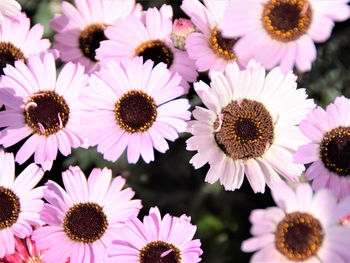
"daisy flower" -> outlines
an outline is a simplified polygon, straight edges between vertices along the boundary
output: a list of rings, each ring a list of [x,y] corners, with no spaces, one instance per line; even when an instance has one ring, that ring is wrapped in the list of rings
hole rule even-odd
[[[146,60],[149,59],[153,60],[155,66],[160,62],[165,63],[171,72],[177,72],[184,78],[182,85],[189,88],[187,81],[194,82],[198,75],[194,66],[194,62],[190,59],[185,51],[174,48],[171,37],[172,33],[172,18],[173,14],[171,6],[163,5],[159,10],[155,8],[151,8],[146,11],[142,19],[134,16],[130,16],[125,19],[119,21],[106,29],[105,34],[109,40],[102,41],[99,49],[96,50],[96,58],[101,60],[114,59],[119,61],[126,56],[130,57],[141,56]],[[145,19],[145,24],[141,21]]]
[[[223,37],[217,26],[223,18],[224,12],[229,2],[229,0],[216,1],[204,0],[204,5],[198,0],[184,0],[181,6],[182,10],[186,13],[201,32],[190,33],[186,40],[186,49],[190,58],[194,59],[197,67],[199,71],[224,71],[228,63],[236,61],[237,57],[233,50],[233,46],[234,46],[238,38],[229,38]]]
[[[329,38],[335,21],[343,21],[349,18],[350,14],[350,8],[347,4],[350,0],[334,0],[330,1],[318,0],[232,0],[225,13],[224,18],[219,25],[225,37],[240,38],[235,45],[234,50],[239,58],[241,63],[245,64],[252,58],[263,64],[265,68],[270,69],[279,64],[284,73],[293,69],[294,63],[300,72],[311,70],[311,64],[316,58],[316,50],[314,42],[324,42]]]
[[[277,173],[290,180],[296,182],[304,169],[304,165],[293,164],[293,153],[305,140],[297,126],[311,108],[315,107],[312,99],[308,99],[304,89],[296,89],[296,76],[291,73],[284,75],[278,67],[274,69],[265,76],[265,70],[261,65],[251,60],[246,70],[240,71],[236,63],[230,64],[226,68],[225,73],[213,71],[210,87],[201,81],[194,84],[195,90],[207,108],[198,107],[193,111],[193,115],[196,120],[191,121],[189,129],[193,136],[187,140],[187,150],[198,151],[190,161],[196,169],[209,162],[210,168],[205,180],[211,184],[220,179],[226,190],[235,190],[241,186],[245,173],[254,192],[264,192],[266,182],[269,187],[273,182],[281,180]]]
[[[302,133],[309,139],[309,143],[300,146],[297,150],[294,157],[296,163],[306,164],[307,163],[313,163],[307,170],[305,175],[308,180],[313,180],[312,185],[314,191],[323,188],[328,188],[332,190],[337,197],[341,198],[350,194],[350,123],[349,115],[350,113],[350,100],[342,96],[336,98],[334,102],[327,106],[326,111],[319,107],[308,113],[305,120],[301,122],[299,127]]]
[[[18,60],[26,61],[30,55],[40,54],[48,50],[50,46],[50,41],[47,39],[42,39],[44,27],[38,23],[30,29],[30,19],[25,16],[24,12],[16,16],[17,21],[5,17],[0,25],[0,74],[3,75],[3,68],[5,68],[6,64],[14,65],[14,62]],[[1,10],[1,3],[0,8]]]
[[[180,217],[174,217],[167,214],[162,218],[159,209],[156,207],[151,208],[148,216],[145,216],[142,223],[137,217],[131,218],[120,231],[121,240],[115,240],[109,250],[110,262],[131,263],[152,263],[157,262],[162,263],[171,262],[194,263],[201,261],[200,255],[202,254],[201,243],[199,239],[192,240],[196,230],[196,226],[190,223],[191,218],[184,215]]]
[[[53,47],[60,51],[60,58],[66,62],[70,61],[74,62],[78,62],[82,64],[86,67],[86,72],[90,73],[98,69],[98,61],[95,57],[96,53],[96,49],[100,46],[101,41],[108,39],[105,34],[105,30],[106,26],[114,24],[114,22],[131,14],[141,16],[141,5],[135,5],[135,0],[75,0],[76,7],[65,1],[62,2],[61,7],[63,14],[56,14],[50,23],[52,28],[58,32],[54,37],[57,43]]]
[[[20,14],[21,8],[20,4],[17,1],[13,0],[3,0],[1,1],[0,2],[0,24],[4,21],[4,17],[14,18]]]
[[[78,98],[79,91],[87,86],[88,76],[84,74],[84,66],[67,63],[62,69],[56,81],[56,69],[54,57],[51,53],[46,53],[42,60],[39,56],[31,56],[27,61],[27,66],[21,61],[15,62],[15,67],[8,65],[4,70],[5,74],[0,81],[0,102],[6,105],[6,110],[0,112],[0,127],[7,127],[0,132],[0,143],[5,147],[11,146],[29,136],[17,153],[16,160],[19,164],[24,163],[34,152],[34,157],[35,163],[40,164],[44,170],[50,170],[53,162],[56,158],[58,149],[65,157],[71,153],[71,147],[77,148],[83,144],[83,138],[80,134],[82,129],[80,123],[80,117],[79,112],[80,106]]]
[[[49,180],[45,185],[44,198],[49,203],[45,203],[41,215],[41,219],[48,225],[33,231],[32,238],[36,243],[37,249],[42,250],[47,249],[43,257],[43,262],[48,263],[58,263],[65,262],[69,257],[71,262],[77,263],[84,262],[105,262],[107,247],[112,243],[110,242],[118,237],[118,230],[131,216],[137,216],[142,206],[140,200],[130,200],[135,195],[131,188],[121,190],[125,184],[125,179],[119,176],[112,180],[112,171],[106,168],[102,169],[93,169],[88,179],[85,176],[79,167],[75,166],[62,173],[63,181],[66,191],[53,181]]]
[[[272,194],[277,206],[264,209],[253,210],[250,216],[250,220],[252,224],[251,234],[255,236],[243,242],[241,247],[244,252],[250,252],[259,251],[252,256],[250,262],[254,263],[263,262],[303,262],[307,263],[328,262],[346,263],[350,257],[350,228],[340,225],[338,221],[340,219],[350,212],[350,197],[337,204],[337,198],[329,191],[325,189],[319,191],[313,194],[311,187],[305,183],[298,185],[295,191],[282,181],[272,187]]]
[[[187,99],[175,99],[185,93],[185,88],[180,85],[181,77],[176,73],[171,73],[163,62],[154,66],[153,61],[148,60],[143,64],[143,57],[136,57],[132,59],[126,58],[119,63],[115,61],[110,61],[103,65],[100,71],[93,73],[90,79],[90,85],[80,97],[88,113],[81,119],[86,125],[86,135],[91,145],[97,145],[97,151],[103,153],[105,160],[116,161],[128,146],[127,156],[129,163],[136,163],[141,155],[146,163],[154,160],[153,148],[163,153],[169,148],[165,139],[173,141],[178,137],[178,132],[184,132],[187,126],[186,121],[190,119],[191,114],[188,110],[190,105]]]
[[[40,225],[43,223],[40,219],[40,213],[43,206],[43,202],[41,199],[43,196],[43,187],[34,188],[44,175],[44,171],[34,164],[31,164],[24,169],[15,179],[15,165],[13,153],[6,153],[0,148],[0,231],[0,258],[3,258],[7,254],[13,254],[15,251],[15,237],[24,238],[32,233],[32,226],[36,225]]]

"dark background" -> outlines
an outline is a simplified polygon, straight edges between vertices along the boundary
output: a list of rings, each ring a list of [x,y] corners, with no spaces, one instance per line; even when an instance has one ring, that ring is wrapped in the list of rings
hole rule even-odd
[[[123,175],[127,180],[127,185],[136,192],[135,198],[142,199],[143,207],[140,214],[140,218],[147,214],[151,206],[158,206],[163,214],[169,213],[174,216],[185,214],[192,217],[192,223],[198,226],[195,238],[201,239],[203,252],[203,262],[223,263],[230,262],[248,262],[251,255],[241,252],[240,247],[242,241],[250,237],[249,231],[250,225],[248,218],[251,210],[275,205],[274,204],[267,187],[265,194],[254,194],[246,179],[244,182],[242,188],[233,192],[226,192],[219,183],[213,185],[203,182],[209,166],[196,170],[188,162],[195,152],[186,151],[185,141],[190,135],[185,133],[180,135],[179,139],[174,142],[169,142],[170,149],[163,155],[155,151],[155,161],[146,165],[141,158],[135,166],[127,163],[125,153],[117,162],[113,163],[104,160],[101,154],[97,153],[95,148],[83,149],[73,149],[72,154],[66,158],[59,154],[51,171],[46,173],[41,185],[49,179],[53,180],[61,184],[61,172],[65,170],[71,165],[79,165],[88,177],[91,170],[96,167],[110,167],[113,171],[113,175]],[[303,74],[297,72],[299,87],[306,88],[309,96],[315,99],[316,103],[323,107],[334,100],[335,96],[343,95],[350,97],[349,85],[350,81],[350,21],[336,24],[332,36],[327,42],[317,45],[318,57],[311,71]],[[53,13],[59,12],[60,0],[19,0],[24,10],[32,20],[32,24],[40,23],[45,26],[45,38],[49,38],[53,41],[53,32],[49,25],[49,20],[53,17]],[[159,7],[165,3],[173,6],[175,18],[186,17],[179,7],[182,1],[151,1],[139,1],[145,9],[155,6]],[[193,107],[201,103],[192,88],[187,96]],[[16,165],[17,174],[33,161],[33,157],[21,166]],[[16,152],[22,144],[21,142],[6,150]],[[207,75],[202,73],[198,78],[208,82]]]

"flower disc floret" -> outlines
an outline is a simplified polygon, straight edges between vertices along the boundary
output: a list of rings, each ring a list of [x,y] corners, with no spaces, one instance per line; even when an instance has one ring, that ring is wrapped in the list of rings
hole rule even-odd
[[[307,0],[269,0],[264,6],[263,14],[262,18],[263,22],[263,27],[272,38],[278,41],[284,42],[288,42],[293,41],[297,39],[306,33],[310,25],[312,17],[312,12],[310,4]]]
[[[174,60],[174,55],[172,51],[163,41],[159,40],[150,40],[139,45],[135,50],[135,56],[142,56],[144,60],[150,59],[154,61],[154,65],[156,65],[161,62],[167,64],[167,67],[170,68]]]
[[[115,106],[115,114],[117,123],[121,126],[121,128],[131,133],[138,132],[143,132],[147,130],[151,127],[155,120],[157,116],[157,106],[153,98],[147,94],[139,90],[138,91],[132,90],[121,96],[121,97],[117,102]]]
[[[163,241],[152,241],[154,242],[147,243],[140,251],[140,256],[139,254],[140,262],[141,263],[152,263],[157,262],[166,263],[177,263],[181,262],[181,255],[180,250],[173,245]]]
[[[48,136],[56,133],[65,127],[69,119],[69,107],[64,98],[53,91],[45,91],[41,92],[38,92],[31,96],[29,100],[25,105],[24,115],[27,125],[33,129],[33,133]]]
[[[19,197],[10,189],[0,186],[0,230],[10,227],[17,222],[18,217],[20,212],[20,206]]]
[[[101,206],[97,204],[92,202],[82,203],[76,204],[69,209],[65,216],[63,221],[63,225],[64,231],[69,238],[73,241],[81,242],[86,243],[92,243],[98,240],[102,237],[106,230],[108,226],[108,222],[107,217],[103,210]]]

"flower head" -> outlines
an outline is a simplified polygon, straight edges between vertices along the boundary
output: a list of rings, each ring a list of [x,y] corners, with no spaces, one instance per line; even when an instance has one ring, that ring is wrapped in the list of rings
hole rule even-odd
[[[350,122],[349,118],[350,100],[342,96],[336,98],[335,101],[327,106],[326,111],[319,107],[310,112],[300,124],[300,130],[309,140],[308,144],[301,145],[297,150],[294,157],[296,163],[304,164],[313,162],[307,170],[305,175],[308,180],[313,180],[312,185],[314,191],[323,188],[328,188],[332,190],[336,196],[342,198],[350,194]]]
[[[195,263],[201,261],[200,255],[202,254],[200,239],[192,240],[197,227],[190,223],[190,217],[183,215],[180,217],[174,217],[167,214],[162,218],[159,209],[156,207],[151,208],[148,216],[145,216],[142,222],[136,217],[131,218],[120,231],[120,240],[115,240],[109,250],[109,254],[111,262],[146,263],[163,262],[169,262]]]
[[[281,180],[277,172],[289,180],[297,181],[305,167],[293,163],[293,154],[299,145],[305,141],[297,126],[306,113],[315,106],[312,100],[308,99],[304,89],[296,89],[296,76],[291,73],[284,76],[279,68],[275,68],[265,76],[265,68],[251,60],[246,70],[240,71],[236,63],[227,65],[225,73],[213,71],[212,76],[211,87],[202,82],[194,83],[195,90],[207,108],[198,107],[193,111],[193,115],[196,120],[190,122],[189,129],[193,136],[187,140],[187,149],[198,151],[190,161],[197,169],[209,161],[210,167],[205,181],[212,183],[220,179],[226,190],[234,190],[241,186],[245,173],[250,184],[255,192],[264,192],[266,182],[270,187],[274,181]]]
[[[12,146],[26,137],[30,136],[16,154],[16,161],[22,165],[34,152],[34,157],[35,163],[40,164],[44,170],[50,170],[53,162],[56,158],[58,149],[66,157],[71,151],[71,147],[75,148],[81,146],[85,140],[81,134],[80,117],[79,112],[80,106],[78,98],[79,93],[87,84],[88,76],[84,74],[84,66],[69,63],[64,66],[56,81],[56,68],[53,55],[47,53],[42,59],[38,56],[33,56],[27,59],[27,66],[21,61],[17,61],[14,67],[9,65],[4,70],[5,74],[0,81],[0,102],[6,105],[6,110],[0,113],[0,127],[7,127],[0,132],[0,143],[6,147]]]
[[[275,184],[272,188],[272,195],[278,207],[272,207],[265,209],[261,209],[253,210],[250,216],[250,220],[252,224],[251,233],[255,236],[247,240],[242,243],[242,251],[247,252],[259,251],[251,258],[251,263],[258,262],[346,262],[350,255],[349,249],[350,243],[350,228],[339,225],[338,221],[350,212],[350,197],[338,203],[336,197],[329,191],[325,189],[318,191],[313,195],[312,189],[307,183],[298,184],[295,191],[283,182]]]
[[[199,71],[224,71],[227,65],[237,60],[237,57],[233,49],[233,48],[238,38],[231,38],[223,37],[222,32],[217,27],[218,23],[223,19],[224,12],[229,2],[228,0],[214,1],[204,0],[204,5],[198,0],[184,0],[181,6],[182,10],[189,16],[200,32],[191,33],[186,40],[186,49],[189,54],[190,58],[194,59],[197,67]]]
[[[24,238],[32,233],[32,226],[36,225],[40,225],[43,223],[40,219],[40,213],[43,206],[43,202],[41,199],[43,195],[43,187],[34,188],[44,175],[44,171],[34,164],[31,164],[24,169],[15,179],[15,167],[14,158],[12,153],[5,153],[1,148],[0,153],[0,231],[0,258],[3,258],[7,254],[13,254],[15,251],[15,237]]]
[[[266,69],[271,69],[279,64],[285,74],[293,68],[294,63],[299,71],[307,71],[311,69],[311,64],[316,58],[316,50],[314,42],[322,42],[327,40],[330,36],[335,21],[344,21],[350,17],[350,8],[347,4],[349,0],[335,0],[331,1],[317,0],[255,0],[251,1],[241,0],[232,0],[225,12],[224,18],[219,25],[225,37],[233,37],[240,38],[235,45],[234,49],[242,64],[246,64],[252,58],[261,63]]]
[[[135,195],[131,188],[121,190],[125,183],[125,179],[119,176],[112,180],[112,171],[106,168],[102,169],[93,169],[87,181],[85,176],[79,167],[70,167],[69,170],[62,173],[63,182],[66,189],[66,192],[56,183],[49,180],[46,184],[46,188],[44,194],[44,198],[49,203],[45,203],[41,215],[41,219],[48,225],[44,227],[36,229],[33,233],[32,238],[36,243],[37,249],[42,250],[47,249],[43,257],[43,262],[52,263],[56,263],[65,262],[70,256],[70,261],[75,263],[86,262],[105,262],[106,250],[112,240],[117,239],[117,231],[129,217],[138,215],[141,205],[141,200],[130,200]]]
[[[20,14],[21,8],[20,4],[17,1],[13,0],[2,0],[0,3],[0,25],[4,20],[4,16],[10,18],[14,18]]]
[[[194,67],[193,61],[189,59],[186,52],[175,48],[171,39],[172,27],[172,18],[173,14],[171,6],[163,5],[159,10],[155,8],[151,8],[147,10],[142,18],[138,18],[134,16],[130,16],[125,19],[119,21],[106,29],[105,34],[109,40],[101,42],[101,47],[96,50],[97,54],[96,58],[103,62],[112,59],[119,61],[126,56],[131,58],[137,56],[142,56],[145,62],[149,58],[154,62],[154,66],[161,62],[165,63],[170,71],[179,73],[183,78],[182,85],[189,88],[187,81],[192,82],[196,80],[198,74]]]
[[[178,132],[184,132],[187,126],[185,121],[190,118],[189,103],[187,99],[175,99],[185,93],[185,89],[180,85],[181,77],[176,73],[171,73],[163,62],[153,67],[153,61],[147,60],[143,65],[143,57],[137,57],[132,59],[127,58],[119,63],[111,61],[102,66],[101,70],[93,74],[90,79],[90,86],[81,97],[82,102],[86,105],[87,114],[82,119],[86,126],[86,134],[91,145],[97,145],[97,150],[102,153],[107,160],[116,161],[128,146],[127,156],[129,163],[136,163],[141,155],[146,163],[154,160],[153,148],[163,153],[169,148],[165,139],[174,141],[178,136]]]
[[[63,61],[67,61],[78,62],[82,64],[86,67],[86,72],[90,73],[98,69],[98,61],[95,57],[97,48],[99,48],[101,41],[108,39],[105,34],[105,28],[121,18],[127,17],[129,14],[141,15],[141,7],[139,4],[135,5],[135,0],[75,0],[76,7],[65,1],[62,2],[61,9],[64,15],[56,14],[51,21],[51,25],[54,30],[58,32],[54,37],[57,42],[53,47],[60,51],[60,56]]]

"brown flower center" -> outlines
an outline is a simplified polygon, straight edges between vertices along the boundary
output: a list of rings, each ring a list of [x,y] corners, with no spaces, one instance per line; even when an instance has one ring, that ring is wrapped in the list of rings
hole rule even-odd
[[[312,12],[309,1],[305,0],[270,0],[264,5],[264,9],[262,19],[263,27],[272,38],[278,41],[284,42],[288,42],[293,41],[297,39],[306,33],[311,23],[312,17]]]
[[[63,227],[65,232],[69,238],[73,241],[81,242],[86,243],[92,243],[100,239],[103,235],[108,227],[108,223],[107,218],[104,212],[102,207],[95,203],[89,202],[85,203],[80,203],[75,205],[68,210],[63,221]]]
[[[139,262],[142,263],[177,263],[181,262],[180,250],[171,244],[161,241],[157,241],[155,242],[151,242],[149,243],[144,247],[140,250],[139,258],[140,258]]]
[[[293,261],[302,261],[316,255],[317,251],[321,245],[323,240],[323,230],[319,221],[311,215],[307,213],[293,212],[294,213],[287,214],[283,220],[278,224],[275,234],[275,243],[277,250],[289,259]]]
[[[105,25],[101,24],[92,24],[88,26],[81,32],[79,39],[79,47],[81,50],[84,56],[88,58],[92,61],[94,62],[98,61],[95,59],[96,53],[96,48],[97,50],[100,46],[100,42],[104,40],[108,40],[104,33]]]
[[[215,138],[218,145],[223,151],[223,152],[234,160],[256,158],[262,156],[268,147],[272,143],[274,136],[274,128],[271,116],[262,103],[253,100],[243,99],[244,100],[233,101],[223,108],[220,114],[214,124]]]
[[[141,91],[132,90],[122,96],[118,101],[115,106],[115,114],[116,120],[120,127],[128,132],[132,133],[137,132],[143,132],[147,130],[151,127],[157,116],[157,106],[153,98]]]
[[[150,59],[154,62],[154,66],[161,62],[167,64],[167,67],[170,68],[173,62],[174,58],[173,52],[172,51],[163,41],[159,40],[150,40],[150,41],[143,43],[136,48],[134,57],[135,56],[142,56],[144,61]]]
[[[211,34],[211,36],[208,43],[212,50],[219,56],[226,60],[233,60],[237,59],[233,51],[233,47],[236,42],[237,42],[238,38],[226,38],[222,37],[221,32],[215,28],[214,28]]]
[[[57,132],[61,129],[65,127],[68,121],[69,117],[69,107],[64,98],[60,96],[53,91],[42,91],[44,92],[39,92],[33,95],[27,103],[26,102],[24,113],[26,123],[33,129],[33,132],[42,135],[48,136]]]
[[[19,48],[15,47],[12,43],[8,42],[0,42],[0,75],[4,75],[3,69],[5,68],[7,64],[14,66],[15,61],[22,59],[24,60],[27,58],[25,58],[23,53]]]
[[[20,210],[20,204],[18,196],[11,190],[0,186],[0,230],[10,227],[17,222],[19,216]]]
[[[324,134],[323,139],[320,145],[320,155],[324,165],[328,170],[340,176],[349,176],[350,174],[350,127],[339,127],[328,132]]]

